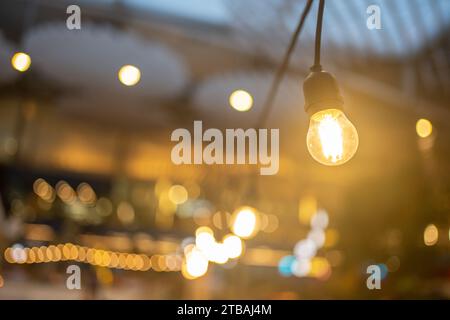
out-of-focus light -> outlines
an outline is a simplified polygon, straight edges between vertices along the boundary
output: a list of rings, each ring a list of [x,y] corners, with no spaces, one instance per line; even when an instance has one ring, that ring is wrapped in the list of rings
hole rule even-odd
[[[438,240],[438,233],[439,233],[437,228],[434,224],[430,224],[425,228],[423,238],[424,236],[424,241],[425,245],[430,246],[432,246],[436,244]]]
[[[250,93],[244,90],[237,90],[233,92],[232,92],[229,98],[229,102],[232,107],[236,110],[242,112],[248,111],[253,105],[253,98]]]
[[[312,216],[311,221],[311,227],[314,229],[324,229],[328,226],[329,218],[328,220],[328,215],[326,211],[322,209],[321,209],[317,211],[317,213]]]
[[[53,189],[44,179],[40,178],[33,183],[33,189],[36,194],[37,195],[42,199],[47,202],[53,202],[55,198],[55,193]]]
[[[316,254],[317,248],[316,244],[310,239],[305,239],[300,241],[295,245],[294,250],[295,256],[300,259],[309,259],[313,257]]]
[[[169,195],[168,197],[168,192],[167,192],[160,194],[158,205],[160,211],[167,216],[169,216],[175,212],[177,208],[177,204],[170,200]]]
[[[125,201],[122,201],[119,205],[117,209],[117,216],[120,221],[124,224],[132,224],[135,218],[135,213],[134,209],[131,204]]]
[[[325,233],[325,240],[324,247],[327,248],[333,247],[338,243],[339,239],[339,234],[337,230],[333,229],[327,229]]]
[[[7,248],[4,252],[4,256],[5,260],[9,263],[15,263],[15,262],[12,255],[12,248]]]
[[[113,209],[113,207],[111,202],[109,199],[102,197],[101,197],[97,200],[95,208],[98,214],[102,216],[107,216],[111,214]]]
[[[187,201],[188,197],[188,193],[185,187],[181,185],[173,185],[169,190],[168,194],[169,200],[178,205],[183,203]]]
[[[242,254],[243,250],[243,244],[241,239],[237,236],[229,234],[224,237],[223,242],[223,248],[224,248],[227,255],[230,259],[234,259],[239,257]]]
[[[294,261],[291,266],[291,271],[295,276],[299,277],[303,277],[307,276],[311,269],[311,261],[308,259],[298,259]]]
[[[317,212],[317,201],[315,197],[311,196],[303,196],[299,201],[298,211],[298,215],[300,223],[307,224],[309,224],[313,215]]]
[[[204,256],[201,251],[195,248],[189,252],[186,256],[186,270],[187,274],[194,278],[197,278],[202,276],[207,273],[208,267],[208,261]]]
[[[249,238],[255,235],[257,231],[257,215],[255,209],[248,207],[242,207],[237,209],[233,215],[232,222],[232,229],[233,233],[242,238]]]
[[[309,273],[309,277],[310,276],[317,278],[321,280],[327,280],[331,274],[331,267],[327,259],[326,258],[318,257],[314,257],[311,261],[311,269]]]
[[[326,239],[325,234],[325,232],[321,229],[312,229],[308,234],[307,238],[313,241],[315,244],[317,248],[321,248],[324,244]]]
[[[90,185],[86,183],[81,183],[77,188],[78,197],[83,204],[87,204],[90,205],[95,203],[96,199],[96,195],[94,191]]]
[[[19,244],[14,244],[12,247],[12,253],[11,251],[12,260],[16,263],[25,263],[27,259],[26,251],[24,249],[23,245]]]
[[[225,248],[224,249],[224,244],[215,242],[216,243],[213,243],[212,247],[205,255],[208,260],[215,263],[220,264],[224,264],[228,261],[229,257]]]
[[[62,201],[68,204],[69,204],[73,203],[76,199],[75,191],[72,188],[67,182],[63,181],[59,181],[56,186],[56,190],[57,194]]]
[[[120,69],[118,73],[118,77],[121,83],[127,86],[131,86],[135,85],[139,82],[141,77],[141,73],[139,69],[136,67],[132,65],[125,65],[120,68]]]
[[[286,276],[287,277],[292,275],[292,266],[296,261],[296,260],[295,256],[289,255],[291,256],[286,256],[282,258],[279,262],[278,267],[279,272],[282,276]]]
[[[167,269],[171,271],[175,270],[176,266],[176,260],[175,256],[169,255],[167,256],[166,257],[166,263]]]
[[[201,227],[196,230],[196,236],[195,243],[197,248],[204,253],[207,254],[212,250],[215,243],[215,239],[213,233],[213,232],[210,228],[206,227]]]
[[[2,276],[0,274],[0,287],[1,289],[4,285],[4,280]]]
[[[29,55],[25,53],[21,52],[16,52],[13,56],[11,60],[11,63],[14,69],[18,70],[16,71],[24,72],[28,70],[31,64],[31,59]]]
[[[140,254],[113,252],[99,249],[83,247],[69,243],[63,244],[28,248],[24,248],[20,243],[8,248],[4,252],[5,260],[9,263],[13,263],[21,264],[26,263],[30,264],[35,263],[43,263],[65,261],[76,261],[90,264],[96,266],[137,271],[147,271],[153,266],[154,271],[180,271],[182,262],[181,255],[154,255],[150,257],[144,254]],[[191,250],[185,254],[190,256]],[[195,250],[199,251],[194,247]]]
[[[431,135],[433,128],[432,123],[427,119],[421,118],[423,119],[419,119],[416,123],[416,131],[418,136],[422,138],[425,138]]]

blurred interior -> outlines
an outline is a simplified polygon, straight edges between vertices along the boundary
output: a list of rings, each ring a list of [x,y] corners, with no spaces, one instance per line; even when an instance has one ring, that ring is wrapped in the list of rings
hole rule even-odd
[[[275,73],[306,1],[302,0],[88,0],[3,0],[0,4],[0,290],[0,299],[351,299],[450,298],[450,66],[450,2],[446,0],[370,0],[326,0],[322,44],[322,65],[335,75],[344,94],[346,114],[358,130],[360,142],[355,157],[340,167],[326,167],[312,160],[305,143],[309,122],[304,106],[302,84],[313,61],[317,0],[313,5],[268,119],[267,128],[280,128],[280,172],[275,176],[260,176],[254,165],[174,165],[171,160],[170,132],[179,127],[192,131],[194,120],[202,120],[206,128],[254,128]],[[252,237],[232,238],[244,246],[233,258],[215,256],[197,278],[186,270],[186,252],[197,242],[202,229],[219,241],[232,233],[238,207],[249,206],[255,209],[256,219]],[[292,272],[292,258],[297,243],[310,237],[315,224],[322,222],[324,242],[311,259],[306,272]],[[229,95],[240,88],[253,96],[253,107],[242,113],[230,107]],[[116,76],[122,65],[137,65],[142,75],[135,86],[124,86]],[[383,271],[382,290],[368,290],[366,267],[377,263]],[[66,29],[66,7],[74,3],[81,7],[81,30]],[[368,30],[366,8],[373,3],[381,8],[382,30]],[[82,290],[66,289],[67,267],[72,264],[80,265]],[[31,58],[31,67],[23,73],[13,69],[10,61],[15,52],[26,52]],[[424,133],[417,120],[426,118],[433,127]]]

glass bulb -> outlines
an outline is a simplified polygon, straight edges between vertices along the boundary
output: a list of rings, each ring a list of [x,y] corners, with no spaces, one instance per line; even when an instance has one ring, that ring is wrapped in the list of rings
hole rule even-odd
[[[322,164],[331,166],[340,165],[350,160],[357,151],[359,140],[356,128],[347,118],[341,110],[335,109],[327,109],[317,112],[311,116],[309,128],[307,136],[307,147],[312,157],[317,161]]]

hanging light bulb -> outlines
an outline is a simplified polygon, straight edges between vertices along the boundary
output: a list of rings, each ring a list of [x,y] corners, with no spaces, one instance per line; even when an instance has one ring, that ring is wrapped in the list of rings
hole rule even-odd
[[[344,102],[339,90],[337,82],[333,75],[327,72],[323,71],[320,62],[321,39],[323,15],[325,4],[325,0],[320,0],[317,20],[316,31],[314,64],[311,68],[311,72],[305,80],[303,87],[305,99],[305,110],[310,117],[310,123],[307,135],[307,147],[310,153],[315,160],[322,164],[331,166],[340,165],[348,161],[353,157],[357,150],[359,142],[358,133],[352,123],[348,120],[343,111],[343,106]]]
[[[310,123],[307,135],[307,147],[312,157],[317,161],[322,164],[331,166],[340,165],[351,159],[357,151],[359,140],[357,131],[353,124],[348,120],[343,111],[343,100],[340,94],[336,80],[330,73],[323,71],[312,71],[304,82],[305,110],[310,115]]]

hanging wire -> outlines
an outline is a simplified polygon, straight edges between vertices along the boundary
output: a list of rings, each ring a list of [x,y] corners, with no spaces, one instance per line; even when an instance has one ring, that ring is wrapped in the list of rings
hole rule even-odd
[[[320,71],[322,70],[321,61],[320,63],[321,49],[321,42],[323,15],[325,3],[325,0],[320,0],[319,5],[317,20],[316,28],[315,41],[314,65],[311,67],[311,71]]]
[[[305,20],[310,10],[312,4],[312,0],[308,0],[302,13],[298,24],[292,36],[288,47],[284,55],[282,62],[276,72],[275,76],[273,80],[268,94],[257,123],[257,128],[261,128],[264,127],[270,112],[280,84],[287,69],[293,51],[296,45],[299,35],[302,31]]]

